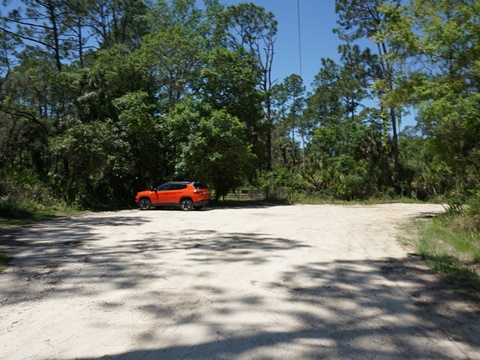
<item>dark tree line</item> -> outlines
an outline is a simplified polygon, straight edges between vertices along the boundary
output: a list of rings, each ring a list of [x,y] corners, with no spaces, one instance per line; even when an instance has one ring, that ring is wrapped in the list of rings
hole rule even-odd
[[[43,185],[69,202],[85,206],[131,202],[134,191],[170,179],[204,180],[214,191],[217,198],[244,184],[345,199],[404,195],[424,199],[442,195],[461,203],[479,192],[480,71],[479,6],[478,1],[412,0],[406,3],[395,0],[336,0],[338,27],[340,61],[322,58],[319,71],[312,82],[312,92],[306,93],[302,77],[294,74],[277,83],[272,77],[278,23],[273,14],[251,2],[228,7],[215,0],[205,0],[202,7],[194,0],[71,0],[23,0],[0,19],[0,201],[13,201],[14,186],[28,190],[28,184]],[[401,118],[408,112],[416,112],[417,126],[400,131]],[[359,40],[371,40],[371,47],[361,47]]]

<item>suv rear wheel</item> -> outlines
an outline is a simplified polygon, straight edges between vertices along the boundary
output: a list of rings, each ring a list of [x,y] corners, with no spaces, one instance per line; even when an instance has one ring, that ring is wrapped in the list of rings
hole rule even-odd
[[[180,202],[180,208],[185,211],[188,211],[193,209],[193,202],[189,199],[182,199]]]

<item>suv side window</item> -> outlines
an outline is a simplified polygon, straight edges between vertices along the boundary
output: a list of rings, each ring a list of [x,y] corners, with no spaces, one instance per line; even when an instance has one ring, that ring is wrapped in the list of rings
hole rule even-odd
[[[170,189],[171,190],[179,190],[184,189],[188,186],[185,184],[171,184]]]
[[[157,187],[156,190],[161,191],[167,190],[171,190],[171,184],[170,184],[167,183],[163,184]]]

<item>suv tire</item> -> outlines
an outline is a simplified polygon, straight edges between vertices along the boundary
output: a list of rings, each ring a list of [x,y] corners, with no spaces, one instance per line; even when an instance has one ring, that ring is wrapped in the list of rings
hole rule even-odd
[[[143,210],[148,210],[152,208],[152,204],[150,200],[146,198],[144,198],[140,200],[138,204],[140,209]]]
[[[193,204],[192,200],[188,199],[182,199],[180,202],[180,208],[185,211],[189,211],[193,209]]]

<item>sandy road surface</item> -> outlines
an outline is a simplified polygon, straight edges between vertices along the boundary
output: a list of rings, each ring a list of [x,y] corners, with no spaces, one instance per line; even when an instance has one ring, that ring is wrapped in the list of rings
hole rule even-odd
[[[428,215],[442,210],[440,206],[390,204],[375,206],[280,206],[206,210],[198,212],[166,211],[129,211],[97,213],[40,224],[16,234],[3,234],[0,243],[14,258],[9,269],[0,274],[0,359],[363,359],[480,359],[480,324],[478,310],[459,300],[448,288],[440,276],[434,274],[396,240],[399,229],[411,217]]]

